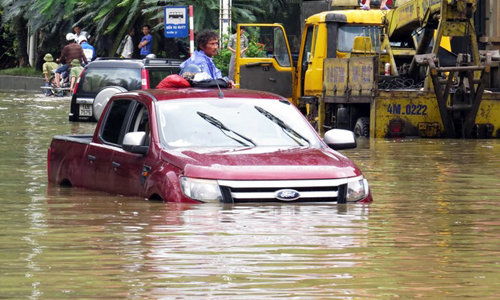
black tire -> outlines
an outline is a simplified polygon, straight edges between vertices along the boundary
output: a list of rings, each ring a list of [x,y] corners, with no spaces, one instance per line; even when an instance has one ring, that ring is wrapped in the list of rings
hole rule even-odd
[[[369,126],[370,122],[368,117],[362,117],[357,119],[354,129],[354,133],[356,137],[363,137],[368,138],[370,133],[370,131]]]

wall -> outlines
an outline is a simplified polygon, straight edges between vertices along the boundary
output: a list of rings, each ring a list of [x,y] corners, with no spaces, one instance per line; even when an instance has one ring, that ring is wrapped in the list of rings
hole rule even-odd
[[[30,77],[18,76],[0,75],[0,90],[19,90],[34,91],[38,91],[42,92],[42,89],[40,87],[44,85],[44,78],[40,77]]]

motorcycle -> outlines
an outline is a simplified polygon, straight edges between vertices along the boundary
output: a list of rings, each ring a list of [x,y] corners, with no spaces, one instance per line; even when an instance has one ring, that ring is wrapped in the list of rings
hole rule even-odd
[[[49,79],[49,83],[46,83],[45,87],[42,87],[46,96],[52,96],[63,97],[69,89],[70,85],[70,74],[69,76],[70,68],[66,71],[62,72],[60,78],[59,87],[57,87],[56,80],[55,71],[54,69],[53,73]]]

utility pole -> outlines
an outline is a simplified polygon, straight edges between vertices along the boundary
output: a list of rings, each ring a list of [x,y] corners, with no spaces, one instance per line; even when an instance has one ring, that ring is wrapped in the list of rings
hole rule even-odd
[[[219,42],[221,43],[223,35],[226,34],[230,34],[230,30],[232,18],[232,0],[219,0],[220,4],[219,21]]]

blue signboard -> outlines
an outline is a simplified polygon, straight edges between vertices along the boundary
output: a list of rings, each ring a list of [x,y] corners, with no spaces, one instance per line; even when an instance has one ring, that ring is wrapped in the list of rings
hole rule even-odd
[[[189,35],[188,16],[188,10],[186,6],[165,6],[164,9],[165,31],[165,37],[169,38],[182,37],[186,37]]]

